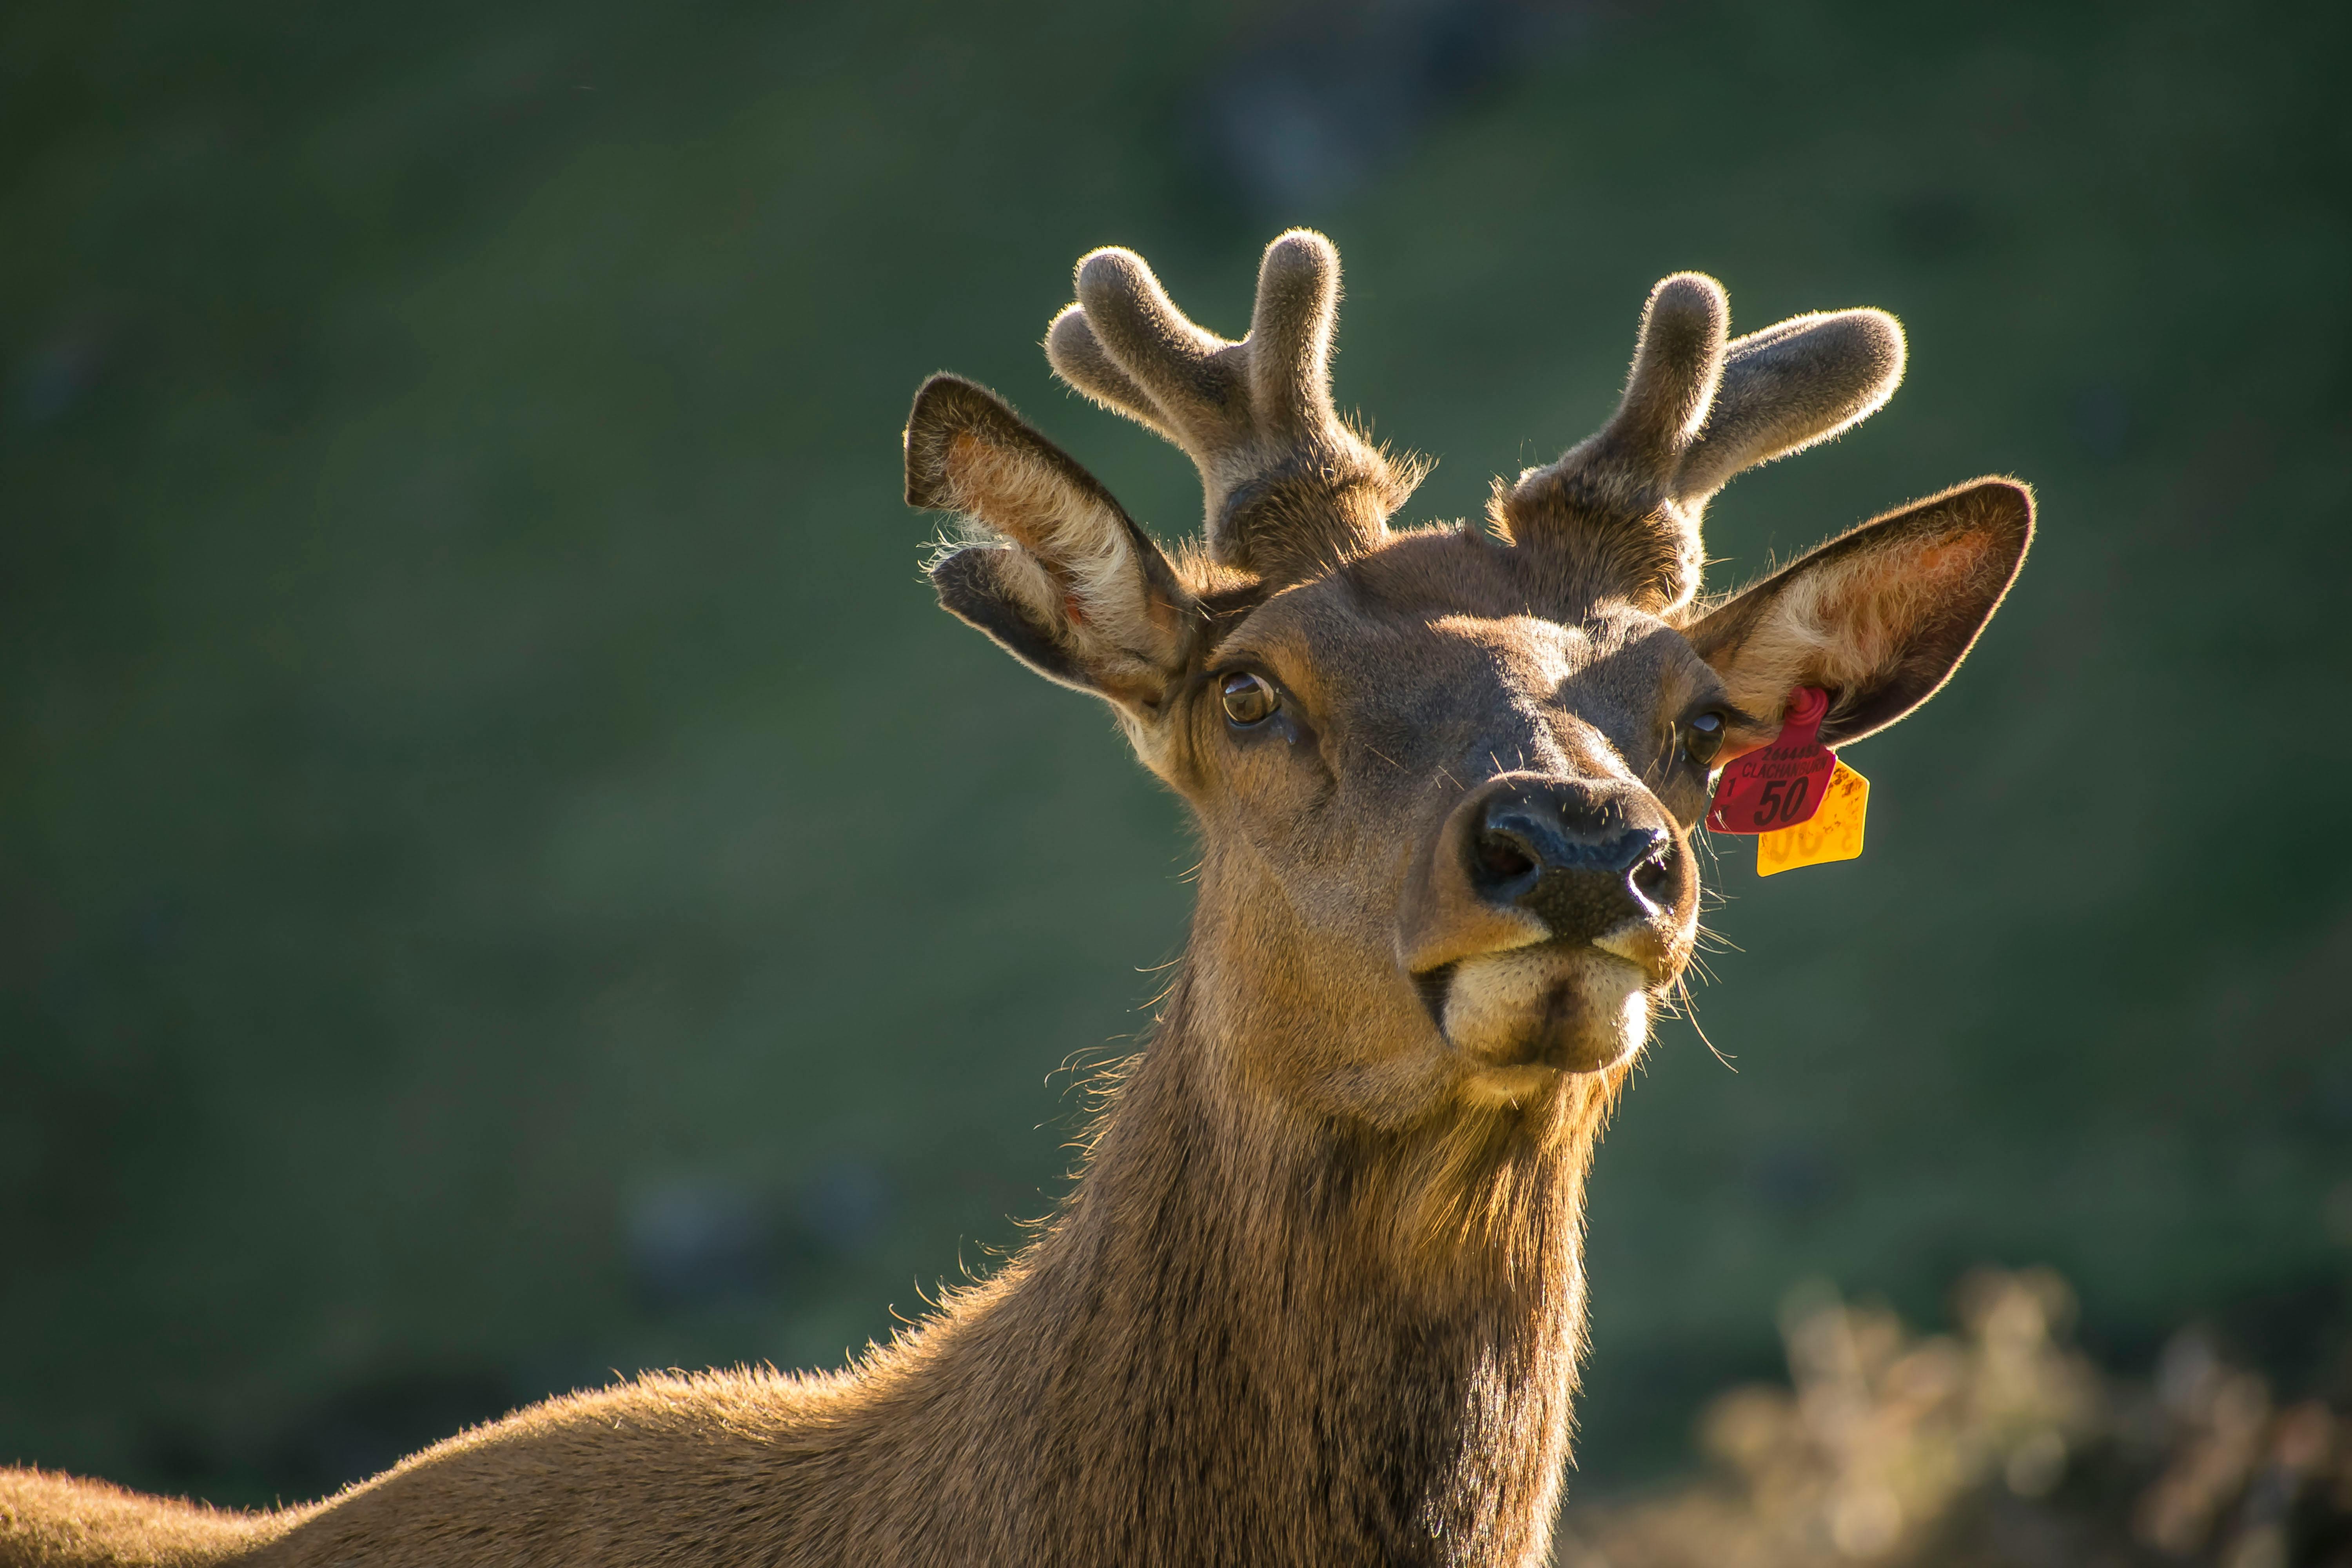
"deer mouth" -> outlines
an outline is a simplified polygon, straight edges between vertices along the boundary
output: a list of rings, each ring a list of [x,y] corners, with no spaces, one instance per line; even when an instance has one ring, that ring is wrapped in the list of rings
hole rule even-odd
[[[1648,1034],[1650,974],[1646,966],[1585,942],[1551,941],[1466,958],[1416,978],[1424,1003],[1465,1071],[1465,1092],[1475,1100],[1512,1101],[1561,1074],[1594,1073],[1615,1066],[1639,1047]]]

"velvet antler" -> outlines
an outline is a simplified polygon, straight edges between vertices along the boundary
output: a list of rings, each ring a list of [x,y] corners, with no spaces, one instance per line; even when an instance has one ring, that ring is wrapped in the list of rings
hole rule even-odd
[[[1082,258],[1076,270],[1077,302],[1063,310],[1050,327],[1045,347],[1055,372],[1087,397],[1151,427],[1185,451],[1199,468],[1204,491],[1208,543],[1221,563],[1264,576],[1285,579],[1380,543],[1387,519],[1408,496],[1422,473],[1416,465],[1393,461],[1339,418],[1330,397],[1329,363],[1339,289],[1339,258],[1328,238],[1302,228],[1280,236],[1265,252],[1249,332],[1236,344],[1198,327],[1174,306],[1145,262],[1129,250],[1103,247]]]
[[[1668,616],[1686,606],[1699,588],[1704,559],[1699,526],[1707,500],[1738,472],[1827,439],[1878,409],[1902,380],[1906,343],[1895,318],[1872,309],[1809,314],[1727,343],[1728,305],[1719,283],[1687,272],[1661,280],[1649,297],[1625,393],[1609,423],[1550,466],[1527,470],[1494,507],[1497,525],[1517,543],[1562,553],[1570,570],[1617,584],[1640,608]]]

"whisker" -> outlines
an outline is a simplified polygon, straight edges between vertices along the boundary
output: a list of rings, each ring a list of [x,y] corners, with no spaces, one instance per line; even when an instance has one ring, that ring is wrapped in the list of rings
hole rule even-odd
[[[1720,1063],[1736,1074],[1738,1070],[1733,1058],[1716,1047],[1700,1024],[1696,1016],[1696,999],[1690,991],[1685,978],[1678,982],[1682,988],[1685,1008],[1684,1016],[1694,1031]]]

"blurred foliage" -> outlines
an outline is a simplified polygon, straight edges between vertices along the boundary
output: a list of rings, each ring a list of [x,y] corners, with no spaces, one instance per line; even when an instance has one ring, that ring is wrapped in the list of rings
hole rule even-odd
[[[1558,1549],[1562,1568],[1806,1568],[1839,1561],[1914,1568],[2125,1568],[2195,1563],[2219,1568],[2340,1568],[2352,1563],[2352,1422],[2315,1397],[2279,1409],[2263,1376],[2226,1362],[2203,1330],[2185,1330],[2167,1343],[2150,1384],[2107,1380],[2067,1341],[2074,1295],[2055,1272],[1986,1270],[1966,1277],[1957,1291],[1960,1333],[1916,1337],[1888,1310],[1848,1305],[1817,1284],[1794,1291],[1782,1314],[1791,1387],[1741,1387],[1711,1404],[1700,1430],[1715,1472],[1647,1500],[1570,1510]]]
[[[1668,1465],[1707,1393],[1769,1366],[1771,1306],[1800,1278],[1867,1282],[1916,1321],[1969,1264],[2050,1262],[2084,1288],[2086,1341],[2116,1365],[2147,1365],[2175,1323],[2204,1313],[2279,1379],[2306,1376],[2352,1310],[2352,860],[2323,829],[2352,749],[2337,711],[2352,487],[2352,127],[2336,100],[2351,26],[2341,7],[1996,4],[1890,12],[1853,3],[1121,7],[1081,5],[300,6],[15,6],[0,30],[0,1455],[240,1502],[329,1488],[507,1403],[647,1364],[829,1361],[1017,1237],[1066,1168],[1073,1064],[1123,1049],[1182,933],[1183,828],[1089,702],[1034,679],[933,609],[914,567],[930,524],[901,509],[896,435],[914,384],[945,364],[996,384],[1168,533],[1199,508],[1181,458],[1055,390],[1034,344],[1085,248],[1131,244],[1203,321],[1239,330],[1258,246],[1287,222],[1325,226],[1350,269],[1338,389],[1390,438],[1444,458],[1408,519],[1474,513],[1490,475],[1549,458],[1608,410],[1650,280],[1694,266],[1725,279],[1743,326],[1852,302],[1894,309],[1912,332],[1911,384],[1844,442],[1740,481],[1709,520],[1727,582],[1904,498],[1998,469],[2040,487],[2042,542],[1986,644],[1934,707],[1855,756],[1875,787],[1868,855],[1759,885],[1735,845],[1704,1027],[1738,1071],[1672,1026],[1600,1158],[1591,1218],[1596,1348],[1580,1415],[1588,1479]]]

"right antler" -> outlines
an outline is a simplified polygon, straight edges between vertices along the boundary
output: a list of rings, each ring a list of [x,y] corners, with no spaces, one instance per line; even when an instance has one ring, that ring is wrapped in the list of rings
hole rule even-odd
[[[1219,562],[1259,575],[1283,580],[1377,545],[1385,534],[1385,522],[1422,477],[1418,466],[1393,462],[1339,418],[1329,394],[1329,362],[1339,287],[1339,256],[1325,237],[1301,228],[1280,236],[1265,252],[1250,329],[1244,341],[1231,343],[1192,323],[1173,305],[1145,262],[1131,251],[1109,247],[1088,254],[1076,268],[1076,301],[1055,317],[1045,342],[1050,363],[1063,379],[1091,398],[1158,431],[1193,458],[1202,479],[1209,547]]]
[[[1560,553],[1570,569],[1615,584],[1643,609],[1668,616],[1688,605],[1699,587],[1704,557],[1699,527],[1707,500],[1738,472],[1835,436],[1883,405],[1902,379],[1906,348],[1899,322],[1882,310],[1858,310],[1801,316],[1727,343],[1728,303],[1719,283],[1688,272],[1660,281],[1646,305],[1631,374],[1619,408],[1603,428],[1549,467],[1527,470],[1496,504],[1497,521],[1515,543]]]

